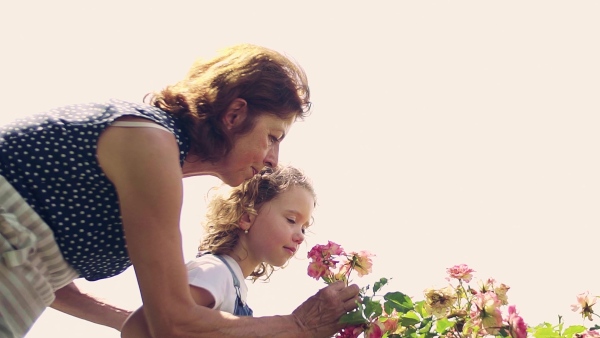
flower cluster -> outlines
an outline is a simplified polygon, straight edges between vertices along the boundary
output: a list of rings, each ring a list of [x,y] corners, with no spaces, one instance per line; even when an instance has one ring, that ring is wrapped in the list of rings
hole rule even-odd
[[[335,335],[340,338],[355,338],[361,336],[368,338],[420,337],[427,338],[442,337],[451,338],[502,337],[525,338],[529,336],[540,338],[600,338],[600,325],[589,328],[579,325],[564,328],[560,316],[558,326],[545,323],[532,327],[528,326],[518,312],[515,305],[509,305],[507,294],[510,287],[491,278],[484,280],[474,280],[474,270],[463,263],[446,269],[448,285],[440,288],[429,288],[423,291],[424,300],[416,301],[401,292],[389,292],[383,295],[377,293],[387,284],[388,279],[382,278],[374,284],[369,296],[369,285],[361,290],[361,299],[358,309],[343,316],[341,321],[348,325]],[[330,241],[325,245],[315,245],[307,256],[311,259],[308,269],[308,275],[316,279],[322,279],[328,284],[339,280],[348,281],[352,271],[356,271],[359,277],[371,272],[373,255],[365,251],[348,253],[338,244]],[[572,311],[579,311],[584,319],[592,320],[592,315],[596,315],[592,308],[599,297],[592,297],[587,292],[577,296],[577,304],[572,306]]]
[[[474,270],[462,264],[447,269],[449,285],[440,289],[425,289],[425,296],[424,305],[426,312],[438,320],[448,320],[449,327],[445,333],[454,336],[483,336],[494,335],[509,336],[517,338],[523,338],[527,336],[527,326],[514,305],[503,308],[509,304],[507,294],[509,287],[503,283],[498,283],[492,278],[478,282],[477,286],[471,285]]]
[[[309,251],[308,256],[311,260],[308,269],[308,275],[318,280],[321,278],[328,284],[339,280],[347,281],[352,271],[356,271],[359,277],[361,277],[371,272],[372,266],[372,254],[366,251],[346,253],[341,246],[333,242],[329,241],[326,245],[316,245]]]

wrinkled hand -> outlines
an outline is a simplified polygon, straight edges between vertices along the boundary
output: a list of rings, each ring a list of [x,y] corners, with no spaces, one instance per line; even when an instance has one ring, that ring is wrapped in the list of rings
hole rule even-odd
[[[299,326],[312,337],[330,337],[346,325],[339,323],[340,317],[350,311],[357,308],[357,302],[359,299],[359,287],[356,285],[351,285],[346,287],[344,282],[338,281],[320,290],[313,296],[308,299],[295,310],[291,313],[295,318]]]

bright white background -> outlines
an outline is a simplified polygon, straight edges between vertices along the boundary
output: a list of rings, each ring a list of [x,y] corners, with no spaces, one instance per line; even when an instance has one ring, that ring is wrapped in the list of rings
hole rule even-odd
[[[407,1],[403,2],[313,1],[248,1],[44,2],[1,2],[0,7],[0,74],[1,122],[64,104],[101,100],[110,97],[140,101],[144,94],[179,80],[197,56],[210,57],[218,49],[241,41],[264,45],[293,56],[308,72],[314,106],[312,116],[295,126],[281,148],[281,162],[298,166],[314,179],[319,201],[314,224],[305,249],[332,239],[349,250],[369,250],[376,254],[373,277],[355,281],[364,285],[379,277],[393,277],[388,291],[400,290],[421,300],[424,288],[445,286],[445,268],[463,262],[477,270],[476,277],[492,277],[510,286],[509,301],[517,306],[527,323],[556,322],[560,313],[570,325],[581,323],[580,317],[569,310],[577,294],[587,290],[600,295],[600,274],[597,267],[600,214],[600,100],[600,1]],[[285,269],[274,274],[270,282],[250,285],[250,302],[257,315],[286,314],[324,285],[306,276],[307,259],[302,254]],[[195,256],[208,188],[218,183],[213,177],[187,178],[182,226],[186,259]],[[27,337],[119,337],[118,333],[48,309]],[[122,307],[135,308],[141,303],[132,269],[114,279],[80,284],[82,288]]]

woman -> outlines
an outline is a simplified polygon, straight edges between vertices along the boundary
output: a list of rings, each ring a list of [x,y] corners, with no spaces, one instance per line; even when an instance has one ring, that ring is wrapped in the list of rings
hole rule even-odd
[[[238,45],[224,50],[212,60],[196,62],[183,80],[151,96],[148,105],[112,100],[108,102],[64,107],[4,126],[0,133],[0,218],[5,264],[0,267],[10,277],[0,281],[0,332],[9,337],[24,335],[44,308],[54,299],[52,307],[82,318],[119,329],[128,313],[106,305],[78,292],[72,281],[75,276],[95,280],[116,276],[133,263],[150,331],[154,337],[329,336],[341,327],[336,322],[342,314],[357,307],[358,287],[338,284],[323,289],[296,309],[292,315],[257,318],[241,318],[197,305],[189,293],[179,225],[182,202],[182,178],[200,175],[214,175],[228,185],[237,186],[266,166],[277,166],[279,145],[296,119],[304,118],[310,105],[306,76],[299,67],[275,51],[252,45]]]

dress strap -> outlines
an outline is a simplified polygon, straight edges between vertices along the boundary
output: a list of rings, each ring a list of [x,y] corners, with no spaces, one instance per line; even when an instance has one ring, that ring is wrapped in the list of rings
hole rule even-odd
[[[123,127],[151,127],[167,131],[167,132],[172,133],[168,129],[164,127],[153,122],[130,121],[116,121],[111,124],[112,126]]]
[[[239,293],[239,289],[240,285],[239,281],[236,276],[236,275],[229,264],[228,263],[224,258],[219,255],[212,255],[218,258],[227,266],[231,273],[234,281],[234,285]]]
[[[227,266],[230,271],[233,278],[234,284],[236,291],[236,303],[234,307],[233,315],[246,316],[253,316],[253,312],[251,308],[242,300],[239,280],[237,279],[236,275],[229,264],[224,258],[219,255],[212,254],[218,258]]]

